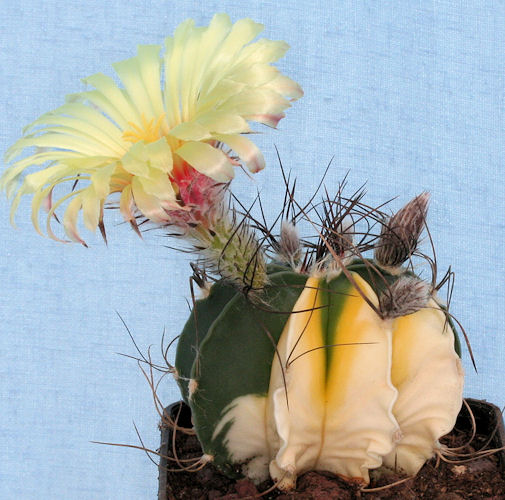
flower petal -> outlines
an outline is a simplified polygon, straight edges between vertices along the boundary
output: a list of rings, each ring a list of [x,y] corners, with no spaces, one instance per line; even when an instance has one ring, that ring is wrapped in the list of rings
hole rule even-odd
[[[233,166],[228,157],[221,151],[206,143],[194,142],[188,142],[175,151],[175,153],[198,171],[219,182],[229,182],[234,176],[234,171]]]
[[[263,63],[269,63],[274,62],[283,57],[289,48],[289,45],[283,41],[276,41],[263,38],[245,47],[238,58],[237,64],[242,64],[246,62],[250,64]]]
[[[94,192],[96,196],[99,200],[104,201],[110,192],[110,188],[111,178],[113,174],[116,167],[116,163],[112,163],[108,165],[99,169],[91,175],[90,181]]]
[[[170,173],[173,169],[173,162],[172,151],[165,138],[161,138],[160,140],[146,145],[145,148],[146,154],[151,168],[154,168],[166,173]]]
[[[161,171],[152,169],[149,177],[139,177],[138,180],[147,195],[151,195],[164,202],[170,202],[175,204],[176,200],[176,196],[173,187],[167,174]]]
[[[239,115],[220,111],[211,111],[198,118],[198,122],[209,131],[212,133],[231,134],[250,133],[250,128],[246,120]]]
[[[145,145],[141,140],[132,146],[129,151],[125,154],[121,160],[122,165],[125,170],[131,174],[137,176],[149,176],[149,167],[147,163],[148,159],[146,152]]]
[[[285,113],[280,112],[278,113],[271,113],[253,114],[247,115],[247,119],[261,123],[272,128],[276,128],[280,120],[285,117]]]
[[[208,129],[201,125],[195,122],[184,122],[174,127],[170,132],[170,136],[172,136],[183,141],[199,141],[211,139],[211,135]]]
[[[32,223],[37,232],[42,235],[43,234],[40,228],[38,220],[41,207],[44,205],[46,199],[52,192],[54,187],[62,181],[57,181],[42,189],[42,188],[35,193],[32,200],[32,208],[31,217]],[[50,237],[59,241],[64,241],[56,237],[53,233],[51,229],[50,223],[57,209],[69,199],[78,196],[88,188],[84,188],[80,190],[75,190],[62,197],[55,202],[51,204],[51,206],[47,213],[46,220],[46,227],[48,234]],[[77,181],[77,178],[72,179]],[[69,178],[64,180],[70,180]]]
[[[86,106],[88,104],[94,107],[108,117],[119,127],[124,130],[128,128],[132,120],[127,120],[121,112],[111,103],[106,96],[97,90],[93,90],[84,92],[67,95],[66,100],[67,104],[78,104]]]
[[[66,115],[77,118],[87,123],[104,134],[119,145],[125,148],[126,144],[122,137],[122,130],[108,118],[98,110],[80,102],[68,102],[53,111],[42,116],[41,119],[45,116],[54,114],[59,115]],[[26,127],[23,131],[24,134],[30,133],[33,127],[39,120],[37,120]]]
[[[77,227],[77,221],[79,212],[82,206],[82,200],[81,196],[77,196],[72,200],[70,201],[65,212],[63,219],[63,224],[65,231],[67,235],[72,241],[80,243],[85,245],[85,243],[80,236]]]
[[[173,37],[170,37],[165,40],[165,59],[164,57],[165,73],[164,101],[169,127],[171,128],[181,122],[180,101],[180,96],[181,92],[180,85],[181,77],[184,67],[184,49],[185,43],[194,28],[194,21],[190,19],[180,24],[176,30]]]
[[[7,192],[7,197],[10,198],[14,193],[15,188],[18,186],[18,180],[23,171],[29,167],[35,165],[39,165],[51,161],[59,160],[63,158],[71,158],[80,157],[79,153],[67,151],[44,151],[46,152],[37,153],[14,163],[6,170],[0,178],[0,189],[5,189]]]
[[[116,84],[112,78],[101,73],[97,73],[83,80],[84,83],[93,85],[104,98],[103,102],[107,102],[108,112],[104,109],[109,115],[109,111],[113,112],[115,116],[113,119],[120,118],[121,123],[117,123],[123,128],[126,128],[129,122],[137,123],[142,117],[126,97],[120,88]],[[92,100],[93,95],[87,95],[84,92],[82,96]]]
[[[32,193],[43,188],[48,185],[54,186],[56,183],[63,182],[67,176],[72,177],[75,172],[72,168],[62,164],[58,164],[49,167],[43,170],[32,173],[26,176],[24,180],[23,187],[25,193]]]
[[[198,98],[200,91],[199,81],[195,82],[195,73],[197,73],[197,69],[194,62],[198,57],[201,47],[201,43],[202,29],[197,28],[193,28],[191,35],[186,40],[184,45],[183,60],[192,62],[184,64],[180,72],[180,96],[181,118],[182,122],[188,122],[195,114],[198,104]]]
[[[265,27],[261,24],[257,23],[250,19],[246,18],[237,21],[233,26],[225,41],[221,44],[219,54],[214,59],[214,66],[220,66],[223,62],[223,60],[233,59],[243,46],[252,41]]]
[[[230,78],[235,81],[244,83],[249,86],[254,87],[262,86],[270,82],[276,78],[279,73],[278,69],[267,64],[260,63],[250,66],[244,67],[230,74]]]
[[[50,148],[54,148],[73,151],[86,155],[98,156],[110,156],[110,150],[92,140],[88,139],[83,136],[68,135],[63,133],[48,133],[38,136],[27,136],[17,141],[8,152],[8,154],[17,154],[25,148],[33,147]]]
[[[38,126],[43,126],[34,133],[47,133],[51,132],[58,133],[65,133],[77,137],[82,137],[94,141],[98,144],[108,149],[110,156],[120,156],[126,152],[125,144],[119,133],[119,129],[115,128],[115,140],[110,138],[104,131],[102,127],[98,127],[79,117],[68,116],[64,116],[56,112],[47,113],[31,124],[26,131],[30,130]]]
[[[209,27],[202,32],[199,49],[195,57],[194,64],[193,85],[199,89],[201,95],[205,95],[209,92],[208,84],[213,80],[215,70],[213,65],[216,55],[220,49],[232,26],[229,16],[223,13],[214,15]]]
[[[275,79],[267,83],[265,87],[293,100],[299,99],[304,95],[303,90],[299,84],[284,75],[279,73]]]
[[[230,97],[220,108],[223,111],[235,112],[246,118],[251,115],[270,114],[277,114],[281,112],[285,109],[291,106],[289,102],[277,93],[268,89],[260,88],[262,89],[248,89]]]
[[[127,185],[123,190],[120,197],[120,211],[124,218],[127,222],[132,220],[135,218],[134,209],[135,206],[133,198],[132,189],[131,185]]]
[[[149,82],[149,92],[146,88],[143,78],[142,70],[147,78],[155,76],[158,88],[160,84],[159,69],[159,60],[158,55],[160,48],[159,46],[144,46],[139,48],[139,55],[129,59],[117,62],[112,65],[125,87],[126,93],[137,113],[140,117],[143,115],[149,119],[158,117],[162,111],[161,96],[153,82]],[[151,94],[158,109],[156,110],[151,98]]]
[[[224,143],[234,150],[247,167],[253,174],[261,170],[265,167],[265,161],[261,152],[257,146],[244,136],[239,135],[215,134],[213,137]]]
[[[134,177],[131,184],[133,197],[136,206],[141,211],[143,215],[152,221],[159,223],[169,221],[166,212],[161,205],[159,200],[154,196],[149,194],[145,191],[139,177]]]
[[[165,113],[161,85],[161,60],[159,55],[161,46],[157,45],[142,45],[138,47],[138,63],[139,69],[146,92],[149,99],[156,118]],[[163,133],[168,132],[168,126],[165,119],[163,122]]]
[[[91,187],[85,190],[82,196],[82,204],[83,220],[85,225],[87,229],[93,232],[95,231],[98,225],[101,215],[102,200]]]

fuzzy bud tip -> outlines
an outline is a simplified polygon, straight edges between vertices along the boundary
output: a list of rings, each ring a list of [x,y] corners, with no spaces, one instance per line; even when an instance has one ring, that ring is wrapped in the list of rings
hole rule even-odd
[[[429,192],[423,192],[408,203],[401,209],[388,221],[384,223],[378,243],[375,248],[375,259],[380,265],[388,267],[397,267],[403,264],[416,250],[419,238],[425,223],[428,208],[429,196]]]
[[[420,310],[426,306],[431,295],[431,288],[428,283],[415,277],[404,275],[397,279],[395,283],[382,292],[379,298],[379,307],[384,319],[392,319],[414,313]]]
[[[291,221],[283,220],[281,224],[280,241],[279,240],[278,252],[279,258],[294,267],[299,260],[301,255],[301,245],[300,240],[296,226]]]

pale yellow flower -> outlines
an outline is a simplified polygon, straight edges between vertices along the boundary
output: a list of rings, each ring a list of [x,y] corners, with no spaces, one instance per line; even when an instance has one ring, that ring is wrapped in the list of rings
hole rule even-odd
[[[62,222],[67,235],[71,240],[83,243],[77,228],[78,215],[82,210],[84,226],[93,231],[103,223],[103,205],[112,193],[120,193],[120,210],[125,219],[133,223],[138,214],[158,223],[171,223],[171,212],[181,211],[182,202],[178,182],[188,183],[188,175],[205,176],[221,184],[233,179],[235,165],[244,164],[252,173],[264,168],[264,160],[258,148],[243,135],[251,132],[248,122],[256,122],[275,127],[291,101],[303,95],[300,87],[270,64],[283,56],[288,47],[285,42],[263,39],[250,43],[264,28],[250,19],[241,19],[233,25],[227,15],[217,14],[208,27],[195,27],[193,20],[187,20],[176,29],[174,36],[166,38],[164,54],[160,59],[160,45],[139,46],[137,56],[112,65],[123,85],[119,87],[112,78],[103,74],[96,74],[83,81],[95,89],[68,96],[66,104],[42,116],[25,129],[24,136],[7,151],[5,161],[11,163],[0,180],[1,185],[13,199],[11,214],[13,218],[22,195],[32,194],[32,222],[39,233],[39,211],[42,206],[48,209],[46,224],[48,236],[58,239],[49,225],[59,206],[67,206]],[[75,189],[53,202],[53,190],[61,183],[76,183]],[[15,160],[25,148],[37,148],[29,157]],[[32,166],[43,166],[38,172],[26,173]]]

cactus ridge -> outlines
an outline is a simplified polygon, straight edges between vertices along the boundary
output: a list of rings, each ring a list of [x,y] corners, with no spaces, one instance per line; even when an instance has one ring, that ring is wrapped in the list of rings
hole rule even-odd
[[[400,277],[406,277],[418,279],[414,273],[408,269],[404,269],[401,275],[391,273],[387,270],[374,265],[374,261],[367,259],[355,259],[348,265],[348,270],[355,272],[361,276],[372,288],[379,298],[390,291],[393,286],[397,283]],[[435,301],[437,305],[444,313],[450,328],[454,336],[454,348],[460,359],[462,355],[461,343],[456,326],[448,311],[448,306],[443,304],[433,293],[431,297]]]
[[[198,334],[194,319],[190,318],[184,329],[180,339],[181,347],[176,356],[176,367],[179,377],[179,383],[187,400],[192,408],[195,425],[205,452],[216,457],[215,464],[225,466],[228,460],[228,453],[221,444],[221,439],[212,437],[221,416],[223,409],[236,398],[245,394],[265,395],[268,391],[270,372],[277,342],[296,300],[302,291],[307,277],[284,270],[269,275],[269,285],[265,288],[261,306],[250,301],[229,284],[219,282],[219,292],[197,302],[197,313],[208,313],[203,321],[198,321]],[[196,381],[197,389],[190,399],[187,389],[187,382],[180,379],[180,373]],[[209,312],[217,302],[226,303],[217,314]],[[198,349],[191,349],[192,355],[188,355],[188,345],[193,345],[197,337],[201,340]],[[269,306],[271,313],[265,310],[264,304]]]
[[[350,284],[342,275],[329,282],[323,281],[322,286],[319,292],[321,296],[319,301],[322,305],[321,314],[321,328],[324,333],[324,337],[322,345],[331,346],[324,349],[326,364],[325,377],[329,377],[334,350],[337,346],[334,346],[335,341],[332,334],[336,329],[338,321],[344,306],[344,301],[340,299],[342,295],[352,293]]]
[[[208,296],[204,299],[195,301],[192,312],[181,334],[177,345],[176,358],[177,382],[184,400],[188,404],[189,396],[188,384],[191,378],[192,367],[198,357],[199,348],[214,321],[221,314],[227,303],[235,297],[238,290],[223,281],[214,284],[211,288]]]

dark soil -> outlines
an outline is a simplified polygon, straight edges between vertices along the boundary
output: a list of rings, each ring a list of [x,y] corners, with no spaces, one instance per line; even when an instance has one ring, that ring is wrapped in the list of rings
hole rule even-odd
[[[232,480],[223,475],[210,464],[195,472],[183,472],[175,462],[164,460],[160,470],[160,488],[159,500],[226,500],[255,498],[286,500],[297,499],[301,500],[356,499],[374,500],[379,499],[412,500],[416,499],[447,500],[473,499],[478,500],[505,500],[505,453],[503,452],[457,464],[451,464],[433,459],[424,466],[416,477],[394,486],[390,486],[380,491],[368,492],[361,490],[358,485],[349,483],[329,473],[309,472],[298,478],[296,492],[285,493],[273,488],[272,481],[257,486],[247,479]],[[489,410],[478,407],[479,402],[474,402],[472,407],[477,419],[477,436],[460,452],[471,453],[486,447],[497,447],[503,428],[491,435],[496,424],[487,431],[490,418],[494,417]],[[201,457],[202,452],[196,436],[177,432],[175,442],[178,460]],[[463,409],[455,428],[442,442],[450,447],[456,447],[466,444],[472,435],[467,412]],[[392,473],[378,477],[371,471],[372,480],[367,489],[390,485],[394,482],[406,478],[400,474]],[[167,441],[165,432],[165,442],[169,444],[161,452],[173,458],[171,439]]]

